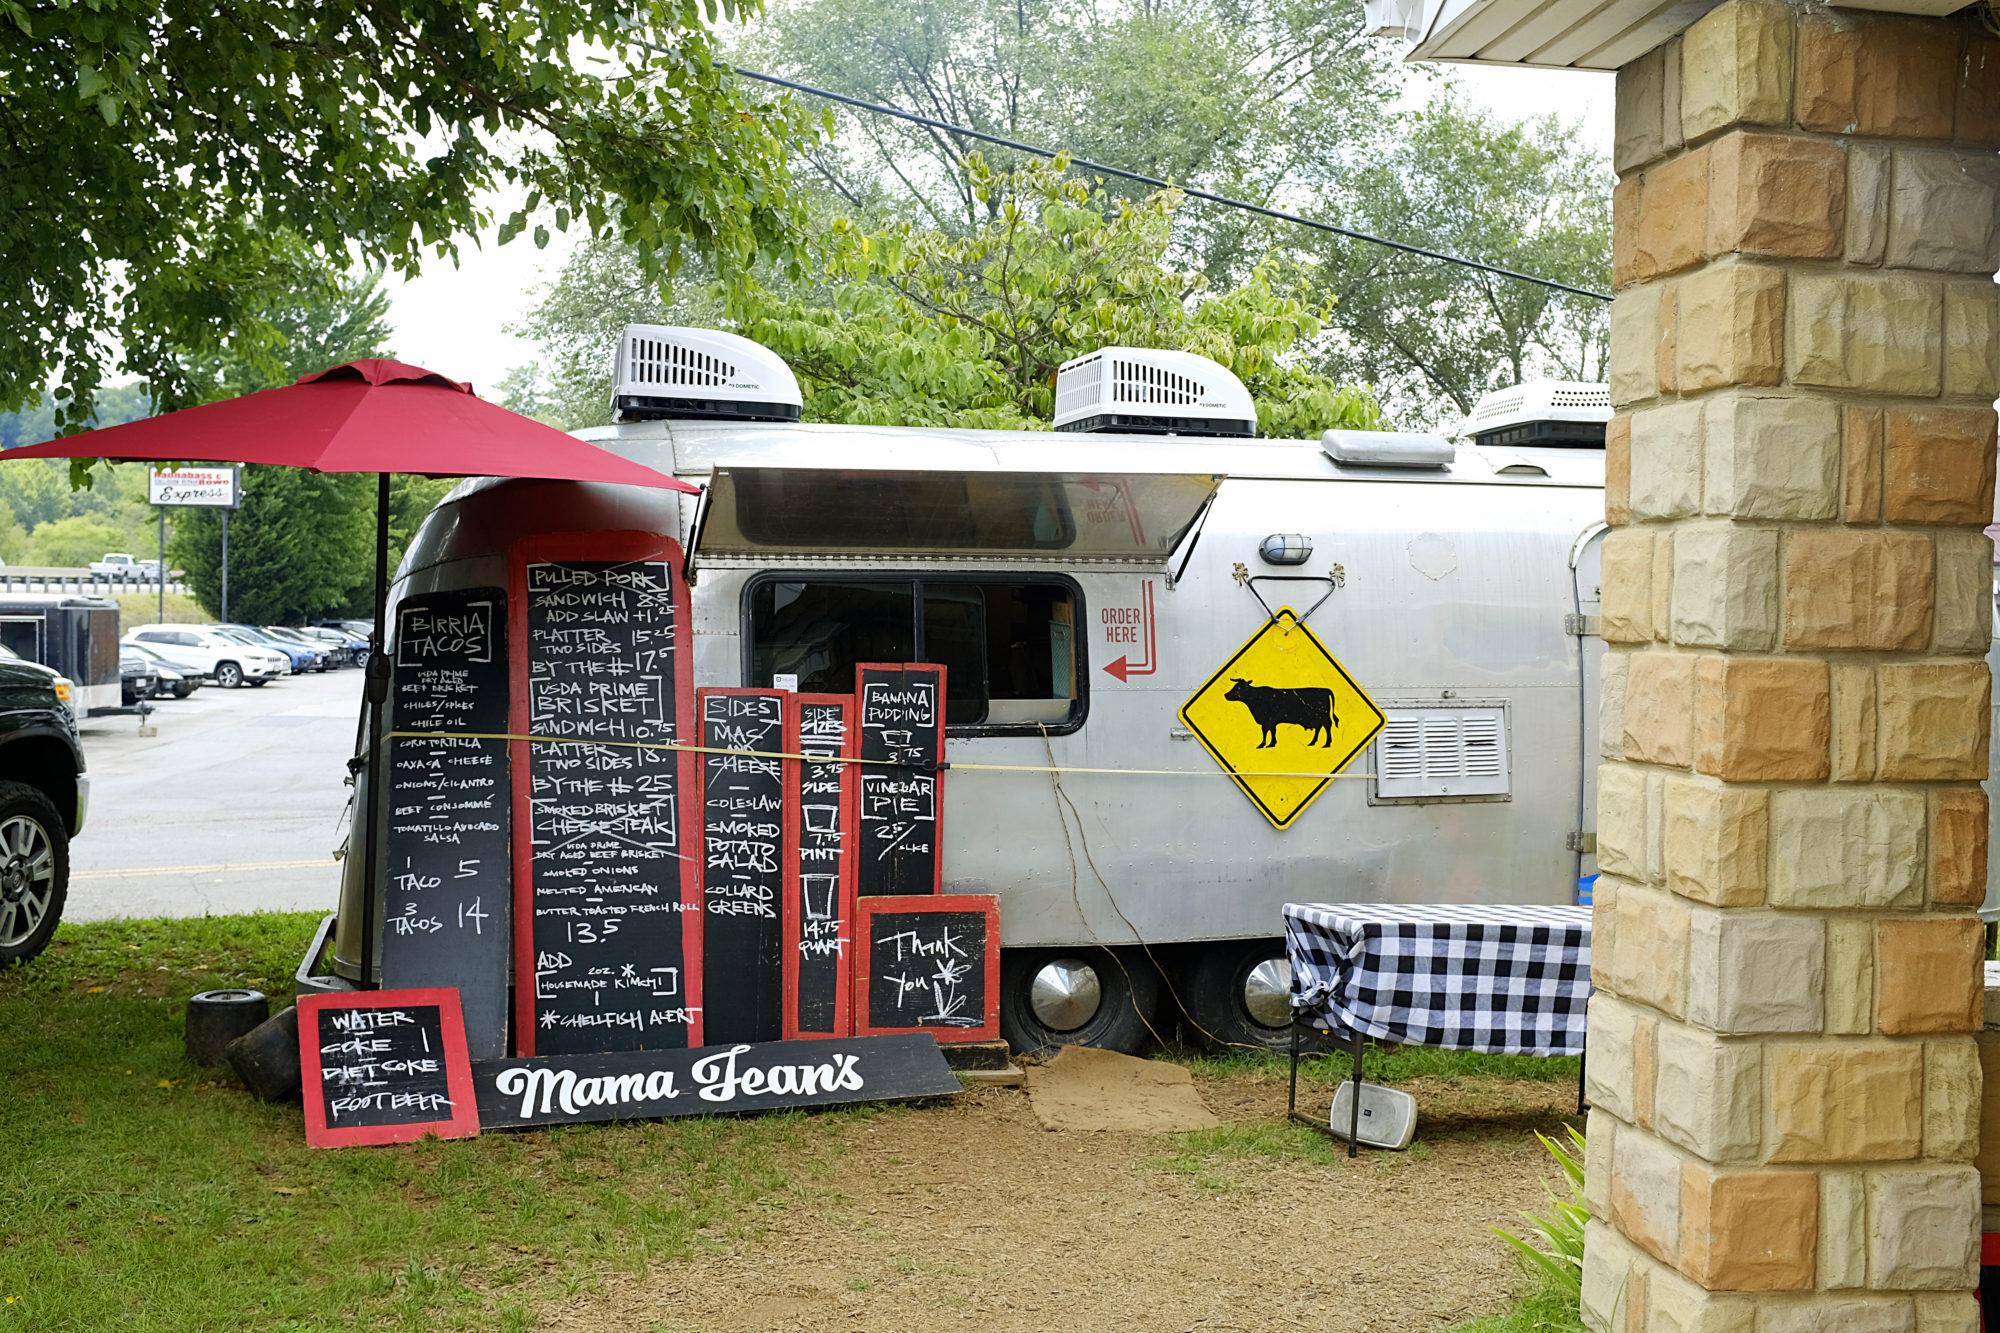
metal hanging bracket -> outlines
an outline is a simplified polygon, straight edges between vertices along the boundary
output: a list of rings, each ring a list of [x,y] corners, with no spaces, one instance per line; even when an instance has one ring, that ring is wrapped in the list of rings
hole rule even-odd
[[[1325,585],[1327,590],[1302,613],[1296,615],[1295,623],[1303,625],[1335,592],[1344,587],[1345,575],[1343,566],[1335,564],[1328,575],[1273,575],[1269,574],[1247,575],[1237,580],[1250,590],[1266,613],[1267,620],[1275,620],[1277,614],[1255,586],[1261,581],[1278,582],[1299,582]]]

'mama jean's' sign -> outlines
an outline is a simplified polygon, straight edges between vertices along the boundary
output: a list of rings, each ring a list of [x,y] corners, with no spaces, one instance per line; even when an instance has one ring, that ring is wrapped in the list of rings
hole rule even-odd
[[[471,1068],[482,1128],[656,1118],[793,1108],[947,1095],[961,1088],[930,1034],[778,1042],[660,1051],[635,1051],[477,1062]]]

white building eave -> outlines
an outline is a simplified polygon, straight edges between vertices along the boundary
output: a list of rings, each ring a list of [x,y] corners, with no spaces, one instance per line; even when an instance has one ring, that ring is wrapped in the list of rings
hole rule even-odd
[[[1415,42],[1405,58],[1416,61],[1498,64],[1614,71],[1675,37],[1716,6],[1721,0],[1372,0],[1369,11],[1396,10],[1407,40]],[[1846,0],[1845,7],[1931,16],[1957,11],[1965,0]],[[1385,23],[1374,30],[1382,33],[1391,26]]]

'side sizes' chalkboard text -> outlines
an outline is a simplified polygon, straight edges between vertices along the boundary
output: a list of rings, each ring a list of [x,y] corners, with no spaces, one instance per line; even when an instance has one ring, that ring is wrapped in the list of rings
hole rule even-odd
[[[480,1129],[458,993],[449,987],[307,995],[299,999],[299,1044],[307,1143],[315,1148],[412,1142],[428,1135],[450,1138],[475,1136]]]
[[[941,1042],[993,1041],[999,1037],[999,912],[997,898],[986,894],[858,898],[856,931],[860,944],[856,963],[854,1015],[856,1033],[928,1032]]]
[[[786,697],[786,751],[812,757],[788,762],[784,899],[784,1036],[788,1039],[852,1034],[851,1008],[858,774],[854,764],[812,761],[853,756],[858,753],[855,700],[851,695],[793,694]]]
[[[783,986],[781,907],[785,853],[785,785],[784,780],[785,694],[765,689],[711,688],[697,691],[701,746],[708,749],[756,752],[701,755],[699,845],[704,889],[702,1014],[705,1043],[764,1042],[781,1039]]]

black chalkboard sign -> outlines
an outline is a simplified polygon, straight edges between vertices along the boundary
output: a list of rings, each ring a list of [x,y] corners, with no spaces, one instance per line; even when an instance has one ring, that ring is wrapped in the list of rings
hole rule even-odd
[[[783,762],[775,756],[784,752],[784,692],[758,689],[712,688],[697,691],[703,748],[754,752],[773,755],[769,759],[741,754],[702,754],[701,861],[703,868],[703,1024],[705,1045],[777,1041],[782,1035],[782,941],[780,909],[785,851]]]
[[[786,828],[787,855],[783,915],[785,934],[785,1037],[846,1036],[851,1032],[852,932],[855,869],[857,764],[790,760]],[[787,752],[833,759],[856,754],[855,699],[847,695],[796,694],[787,696]]]
[[[316,1147],[410,1142],[429,1134],[447,1138],[477,1135],[479,1124],[457,992],[446,987],[306,995],[299,1000],[299,1041],[307,1142]]]
[[[692,752],[659,747],[692,741],[694,714],[687,644],[688,606],[678,544],[649,533],[544,535],[515,544],[511,561],[514,652],[512,730],[536,739],[514,742],[515,781],[516,1051],[524,1056],[685,1047],[701,1041],[701,892],[689,806],[698,781]]]
[[[380,952],[384,988],[451,987],[460,993],[468,1047],[477,1059],[507,1054],[507,984],[511,950],[510,777],[505,741],[437,733],[505,733],[508,721],[505,592],[497,587],[415,594],[400,601],[394,619],[391,730],[432,735],[393,739],[389,753],[389,813],[385,838],[384,927]]]
[[[861,944],[856,966],[856,1033],[925,1031],[942,1041],[986,1041],[998,1039],[999,921],[997,899],[988,895],[921,895],[896,898],[860,898],[857,903],[857,931]]]
[[[861,767],[859,810],[860,850],[856,888],[861,896],[939,893],[943,884],[940,849],[942,776],[938,769],[944,746],[945,667],[932,664],[863,664],[855,666]]]
[[[486,1128],[717,1114],[949,1095],[960,1092],[960,1084],[930,1035],[901,1034],[804,1042],[742,1043],[685,1050],[616,1053],[482,1062],[471,1068],[480,1121]]]

